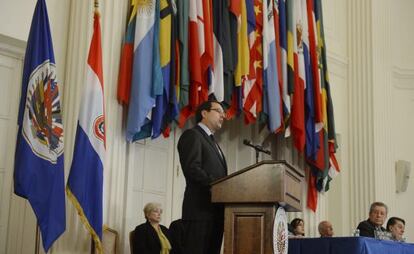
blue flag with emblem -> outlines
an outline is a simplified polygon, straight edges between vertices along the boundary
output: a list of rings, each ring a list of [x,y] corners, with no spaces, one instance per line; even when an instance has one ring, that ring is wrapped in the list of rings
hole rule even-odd
[[[28,200],[34,211],[41,232],[44,249],[46,253],[53,243],[64,231],[66,226],[65,211],[63,142],[63,127],[59,92],[60,86],[57,79],[54,55],[45,0],[38,0],[34,13],[27,43],[22,81],[22,89],[18,119],[18,132],[15,155],[14,176],[14,193]]]

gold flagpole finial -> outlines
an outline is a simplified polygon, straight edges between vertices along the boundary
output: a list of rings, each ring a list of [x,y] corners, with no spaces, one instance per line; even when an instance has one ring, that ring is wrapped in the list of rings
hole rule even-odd
[[[99,14],[99,0],[94,0],[94,9],[95,13]]]

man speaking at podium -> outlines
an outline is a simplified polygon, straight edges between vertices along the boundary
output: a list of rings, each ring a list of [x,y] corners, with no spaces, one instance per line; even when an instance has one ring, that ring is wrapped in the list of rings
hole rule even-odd
[[[180,161],[186,182],[182,211],[182,218],[185,230],[185,236],[183,249],[185,254],[219,254],[222,241],[224,226],[224,206],[221,204],[213,204],[211,200],[210,183],[227,175],[227,167],[224,155],[220,148],[214,139],[214,133],[220,129],[225,118],[225,113],[220,103],[216,101],[209,100],[200,105],[197,109],[195,117],[198,125],[185,131],[181,136],[178,142],[178,149]]]

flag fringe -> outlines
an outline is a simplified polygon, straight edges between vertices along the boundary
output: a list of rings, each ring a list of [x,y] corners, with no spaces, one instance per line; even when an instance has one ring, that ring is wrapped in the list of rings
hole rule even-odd
[[[68,198],[72,203],[76,209],[81,220],[84,225],[92,237],[93,240],[95,244],[95,248],[97,252],[98,253],[102,254],[103,253],[102,244],[100,239],[96,232],[90,224],[84,212],[82,207],[79,203],[76,197],[71,191],[69,187],[70,186],[66,186],[66,191]]]

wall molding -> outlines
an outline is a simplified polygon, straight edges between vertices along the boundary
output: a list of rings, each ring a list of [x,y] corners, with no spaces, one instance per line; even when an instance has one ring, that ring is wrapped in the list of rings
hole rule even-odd
[[[328,68],[329,72],[340,77],[347,80],[349,62],[348,58],[339,54],[328,49],[327,55],[328,61]]]
[[[392,67],[392,84],[395,88],[403,90],[414,90],[414,68],[401,67],[396,65],[395,65],[393,66]]]
[[[0,51],[4,54],[10,57],[16,58],[16,59],[20,60],[24,59],[25,52],[26,46],[26,42],[1,34],[0,35]]]

